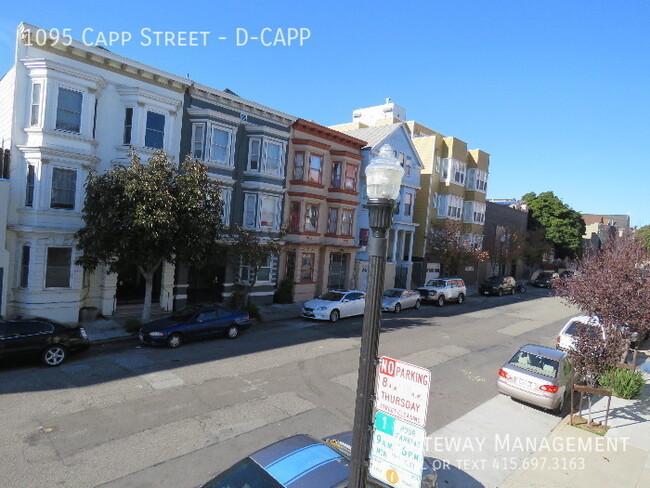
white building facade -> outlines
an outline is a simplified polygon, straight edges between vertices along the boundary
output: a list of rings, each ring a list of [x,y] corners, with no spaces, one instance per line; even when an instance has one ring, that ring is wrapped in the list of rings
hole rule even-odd
[[[73,263],[79,254],[73,234],[81,227],[85,180],[90,172],[103,172],[115,165],[128,161],[127,154],[132,147],[145,162],[157,149],[163,149],[176,160],[179,154],[184,91],[190,86],[188,80],[163,72],[96,47],[89,47],[77,42],[44,42],[35,35],[38,28],[22,23],[17,32],[15,64],[0,82],[0,137],[10,153],[6,243],[9,261],[5,270],[5,299],[2,306],[7,316],[24,316],[33,315],[76,322],[82,307],[95,307],[106,316],[115,312],[120,292],[128,289],[133,296],[136,286],[133,273],[109,274],[101,266],[92,275]],[[174,267],[166,263],[159,276],[154,299],[162,309],[170,310],[173,302]]]

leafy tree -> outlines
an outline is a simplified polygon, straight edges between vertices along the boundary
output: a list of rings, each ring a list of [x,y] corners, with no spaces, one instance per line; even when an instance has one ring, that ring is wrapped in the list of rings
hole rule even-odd
[[[498,268],[504,265],[509,265],[512,261],[520,258],[523,254],[525,246],[525,235],[520,232],[515,228],[511,227],[498,227],[493,241],[483,248],[488,258],[492,268]]]
[[[434,224],[430,233],[428,241],[431,254],[438,257],[441,262],[442,272],[444,276],[453,276],[458,274],[462,266],[471,263],[475,263],[477,260],[484,261],[488,259],[488,254],[479,249],[475,249],[467,245],[463,239],[463,227],[461,223],[457,221],[449,219],[445,219]]]
[[[642,244],[646,249],[650,251],[650,225],[646,225],[637,229],[634,235],[638,239],[639,239]]]
[[[603,248],[587,255],[577,263],[577,272],[572,278],[555,278],[553,285],[557,294],[570,304],[575,305],[586,315],[596,317],[605,330],[605,338],[591,327],[582,327],[578,331],[573,358],[576,369],[586,380],[589,386],[595,386],[597,376],[620,361],[625,349],[627,335],[633,330],[643,335],[650,329],[650,252],[635,239],[629,236],[622,236],[607,242]]]
[[[189,264],[209,262],[217,254],[219,234],[222,226],[222,203],[219,183],[209,178],[206,167],[188,157],[179,169],[171,162],[163,151],[157,151],[147,164],[143,164],[135,153],[130,154],[131,161],[129,166],[120,165],[103,174],[91,173],[87,179],[83,216],[84,226],[74,235],[78,241],[77,248],[84,252],[75,262],[92,272],[100,265],[105,265],[111,273],[116,273],[125,266],[136,266],[146,283],[142,321],[148,320],[150,315],[154,275],[163,262],[175,263],[181,260]]]
[[[553,248],[551,244],[546,240],[544,228],[540,228],[526,231],[524,247],[522,251],[522,256],[525,263],[530,269],[540,265],[550,254]]]
[[[582,237],[585,232],[585,224],[580,213],[565,204],[552,192],[544,192],[537,195],[531,191],[522,197],[529,209],[529,229],[533,230],[542,227],[545,231],[545,238],[554,246],[556,258],[569,257],[573,258],[580,255],[582,243]]]
[[[258,231],[248,229],[235,225],[234,230],[234,241],[230,244],[228,253],[235,275],[236,282],[244,287],[243,303],[234,303],[235,307],[247,309],[250,292],[255,285],[261,267],[267,265],[269,259],[280,254],[284,243],[284,232],[263,234]]]

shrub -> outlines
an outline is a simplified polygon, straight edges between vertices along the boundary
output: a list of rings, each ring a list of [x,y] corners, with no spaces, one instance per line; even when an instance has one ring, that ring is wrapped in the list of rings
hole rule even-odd
[[[292,278],[285,278],[278,284],[278,288],[274,296],[274,302],[281,304],[288,304],[293,302],[294,283]]]
[[[135,334],[138,333],[142,325],[142,323],[139,319],[135,318],[130,318],[125,321],[124,325],[124,329],[131,334]]]
[[[611,391],[615,396],[626,399],[632,399],[637,397],[641,392],[645,386],[645,382],[642,373],[638,371],[634,371],[624,368],[617,368],[611,367],[599,376],[599,382],[601,386]]]

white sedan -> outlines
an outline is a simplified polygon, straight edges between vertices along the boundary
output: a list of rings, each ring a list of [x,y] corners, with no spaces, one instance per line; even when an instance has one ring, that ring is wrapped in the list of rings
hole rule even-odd
[[[398,313],[402,310],[408,308],[414,308],[419,309],[421,305],[421,297],[418,291],[395,288],[384,291],[382,298],[382,310]]]
[[[340,318],[358,315],[363,315],[365,306],[365,293],[357,290],[332,290],[316,298],[308,301],[304,303],[301,314],[303,317],[322,320],[328,320],[332,322],[337,322]]]

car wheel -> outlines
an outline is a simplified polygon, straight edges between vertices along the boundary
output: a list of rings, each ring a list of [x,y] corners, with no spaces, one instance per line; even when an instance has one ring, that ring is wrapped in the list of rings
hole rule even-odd
[[[227,337],[231,339],[238,337],[239,331],[237,327],[235,326],[231,326],[227,331]]]
[[[333,310],[330,315],[330,321],[333,322],[337,322],[340,318],[340,312],[337,310]]]
[[[421,300],[416,300],[414,308],[416,309],[420,309],[421,307]]]
[[[437,305],[440,307],[444,306],[445,302],[445,298],[444,295],[440,294],[437,300]]]
[[[464,294],[462,293],[461,292],[458,296],[457,300],[458,304],[462,304],[464,302],[465,298]]]
[[[166,342],[168,347],[171,348],[177,348],[182,344],[183,340],[181,335],[177,333],[172,333],[168,338]]]
[[[399,313],[401,310],[401,304],[399,303],[398,302],[395,306],[394,311],[395,313]]]
[[[52,367],[59,366],[66,359],[67,355],[67,351],[65,346],[59,345],[51,345],[44,350],[42,354],[42,361],[45,366]]]
[[[500,287],[497,292],[497,296],[501,297],[503,295],[503,291]]]

